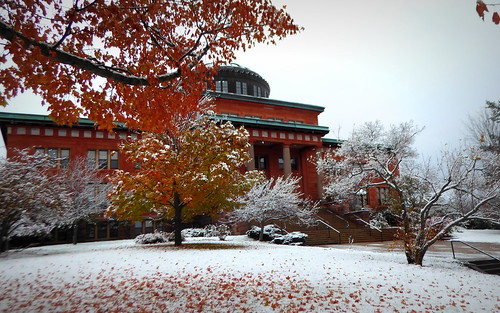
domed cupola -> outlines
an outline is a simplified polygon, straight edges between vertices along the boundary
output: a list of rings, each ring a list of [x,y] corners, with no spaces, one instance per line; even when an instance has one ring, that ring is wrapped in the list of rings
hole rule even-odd
[[[270,88],[268,83],[258,74],[244,67],[234,64],[226,66],[221,66],[214,78],[215,82],[215,88],[216,92],[229,93],[245,95],[268,98],[270,93]]]

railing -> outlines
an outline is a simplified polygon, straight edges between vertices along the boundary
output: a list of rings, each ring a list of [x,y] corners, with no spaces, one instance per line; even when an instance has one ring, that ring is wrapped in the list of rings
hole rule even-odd
[[[381,233],[382,233],[382,230],[376,227],[360,218],[357,219],[357,220],[363,223],[368,226],[372,229],[374,229]]]
[[[360,218],[356,218],[358,219],[356,220],[361,222],[370,228],[370,235],[372,235],[371,230],[373,229],[377,231],[380,236],[380,240],[383,241],[383,234],[382,230]]]
[[[317,222],[319,222],[326,226],[328,228],[336,232],[338,235],[339,245],[341,242],[341,235],[340,231],[339,231],[330,225],[326,222],[321,219],[318,219]]]
[[[453,244],[455,242],[461,243],[475,250],[492,258],[500,262],[500,259],[484,251],[469,244],[459,240],[450,240],[453,256],[454,260],[455,258],[455,252]]]
[[[349,228],[349,221],[345,219],[341,216],[330,209],[327,209],[327,213],[328,211],[329,213],[334,215],[339,219],[340,219],[346,223],[346,227]]]

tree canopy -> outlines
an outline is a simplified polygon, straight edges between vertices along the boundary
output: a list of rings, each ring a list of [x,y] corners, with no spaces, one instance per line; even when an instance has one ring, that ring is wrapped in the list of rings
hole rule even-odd
[[[0,163],[0,252],[7,250],[9,239],[15,236],[30,236],[45,235],[55,228],[63,215],[64,211],[70,208],[71,204],[69,200],[70,194],[59,178],[50,172],[54,161],[45,156],[29,154],[27,150],[22,150],[17,152],[16,156]]]
[[[145,214],[153,214],[163,218],[173,218],[176,232],[176,244],[180,244],[180,224],[182,220],[188,220],[197,215],[207,214],[212,215],[234,207],[236,203],[232,200],[250,187],[247,177],[240,171],[248,160],[248,132],[243,128],[236,128],[229,122],[218,123],[212,112],[208,111],[201,115],[194,113],[187,119],[180,119],[175,130],[163,134],[143,133],[141,139],[123,145],[123,152],[131,162],[138,165],[139,169],[132,173],[118,171],[112,182],[115,187],[111,193],[112,209],[111,213],[122,219],[141,220]]]
[[[98,123],[100,127],[111,129],[116,121],[126,123],[128,127],[148,131],[163,132],[176,122],[171,119],[177,114],[186,115],[195,108],[212,75],[219,65],[233,60],[237,50],[244,50],[258,43],[273,43],[277,40],[298,32],[299,28],[282,8],[275,8],[269,0],[237,0],[231,1],[193,0],[133,0],[10,0],[0,2],[0,84],[3,90],[0,96],[0,105],[5,106],[8,100],[27,90],[31,90],[42,98],[52,117],[58,123],[70,125],[77,122],[81,114]]]

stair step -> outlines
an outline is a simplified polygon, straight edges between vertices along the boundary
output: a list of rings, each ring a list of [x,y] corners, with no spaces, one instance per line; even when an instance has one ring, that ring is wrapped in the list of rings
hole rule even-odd
[[[500,275],[500,261],[496,260],[474,260],[466,262],[466,266],[470,268],[483,273],[489,274]]]

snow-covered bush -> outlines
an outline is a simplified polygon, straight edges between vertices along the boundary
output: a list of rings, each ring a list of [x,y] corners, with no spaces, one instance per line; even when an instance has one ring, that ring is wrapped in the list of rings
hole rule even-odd
[[[263,240],[266,241],[270,241],[274,239],[276,237],[285,234],[285,232],[280,228],[275,225],[271,224],[272,225],[268,225],[264,226]],[[246,232],[247,236],[253,239],[259,240],[261,228],[256,226],[252,226],[251,229]]]
[[[206,230],[202,228],[185,228],[187,229],[183,229],[181,233],[184,237],[205,237],[206,235]]]
[[[387,220],[385,212],[377,212],[370,220],[370,225],[377,228],[381,229],[382,228],[386,228],[390,227],[390,226]]]
[[[223,224],[221,225],[208,225],[204,228],[189,228],[185,229],[181,232],[184,237],[219,237],[220,240],[225,240],[226,237],[231,234],[230,230],[228,226]]]
[[[170,233],[158,232],[153,232],[155,233],[150,233],[138,235],[134,240],[136,244],[147,244],[164,243],[168,241],[168,236],[169,238]]]
[[[306,241],[308,235],[300,232],[293,232],[283,235],[276,235],[272,241],[270,242],[273,243],[277,244],[294,245],[303,245]]]
[[[226,224],[221,224],[216,227],[217,233],[216,237],[217,236],[218,236],[220,240],[225,240],[225,238],[229,235],[231,235],[231,232],[229,226],[225,225]]]
[[[309,225],[316,223],[316,214],[318,210],[318,204],[304,198],[300,190],[300,177],[289,176],[285,178],[284,177],[272,178],[255,184],[246,195],[235,200],[242,205],[236,209],[228,216],[232,222],[243,222],[254,223],[261,227],[273,221],[293,221],[300,224]],[[267,240],[261,237],[259,240]]]

